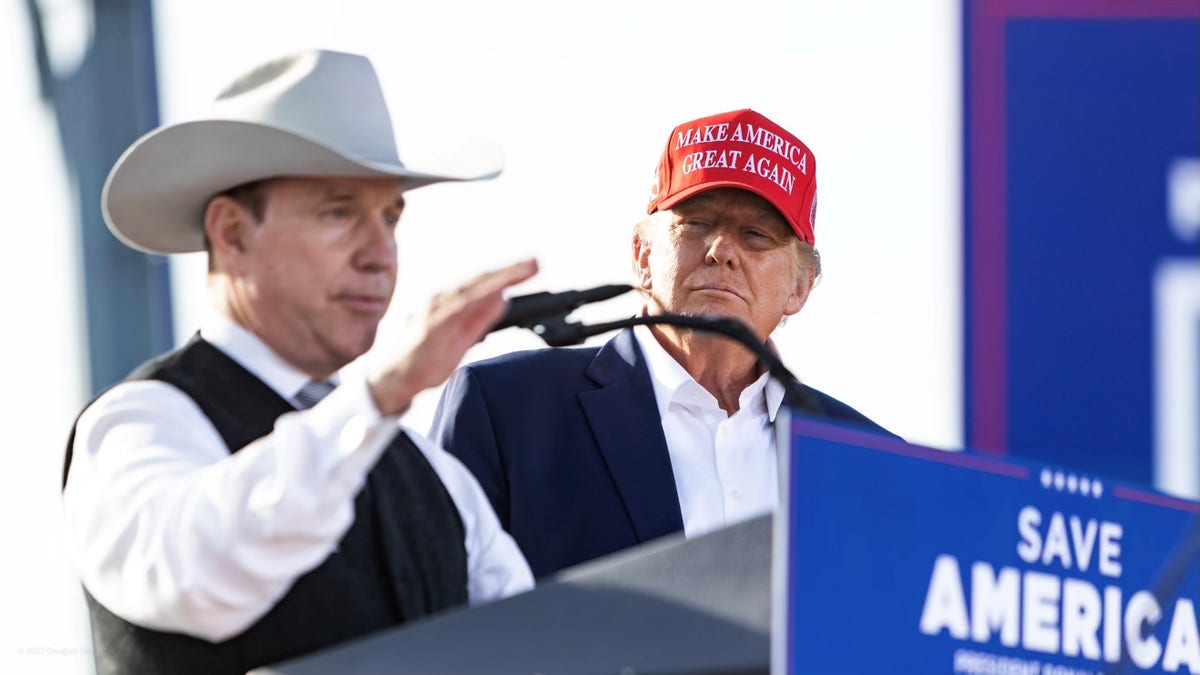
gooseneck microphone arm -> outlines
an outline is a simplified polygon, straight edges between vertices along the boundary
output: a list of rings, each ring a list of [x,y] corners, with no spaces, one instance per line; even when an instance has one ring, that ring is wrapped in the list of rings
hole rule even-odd
[[[509,305],[507,311],[500,321],[491,328],[491,332],[514,326],[524,327],[532,329],[547,318],[562,320],[573,310],[585,304],[606,300],[633,290],[633,287],[626,284],[601,286],[579,291],[566,291],[554,293],[542,292],[508,298]]]
[[[794,409],[815,416],[824,417],[824,410],[810,390],[804,387],[782,362],[743,322],[732,318],[670,314],[642,315],[619,320],[591,325],[568,322],[565,316],[582,304],[610,298],[633,289],[627,285],[610,285],[584,291],[570,291],[562,293],[540,293],[510,299],[510,311],[492,330],[513,326],[525,327],[536,333],[551,347],[577,345],[590,337],[614,330],[640,325],[668,325],[718,333],[734,339],[752,352],[774,378],[783,386],[787,403]]]
[[[755,354],[758,360],[784,388],[786,403],[795,410],[823,418],[824,412],[814,395],[800,384],[798,380],[782,362],[743,322],[732,318],[670,314],[635,316],[620,320],[592,325],[588,325],[563,321],[543,323],[533,329],[551,346],[563,346],[580,343],[588,337],[619,329],[640,325],[668,325],[718,333],[734,339]]]

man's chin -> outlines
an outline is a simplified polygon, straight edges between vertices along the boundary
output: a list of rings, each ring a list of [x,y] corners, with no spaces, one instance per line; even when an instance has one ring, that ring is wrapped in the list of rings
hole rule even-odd
[[[748,322],[749,318],[745,313],[727,305],[720,303],[704,303],[699,305],[694,305],[672,313],[690,317],[702,317],[725,318],[737,319],[743,322]]]
[[[347,364],[357,359],[367,353],[375,343],[376,329],[349,336],[345,336],[336,343],[336,353],[338,358]]]

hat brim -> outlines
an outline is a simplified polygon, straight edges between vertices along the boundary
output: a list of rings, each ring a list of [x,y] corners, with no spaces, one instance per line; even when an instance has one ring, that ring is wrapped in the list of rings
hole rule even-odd
[[[462,174],[417,172],[391,161],[377,161],[347,154],[292,132],[261,124],[230,120],[205,120],[177,124],[151,132],[134,143],[116,162],[105,183],[101,200],[104,219],[115,236],[127,245],[144,252],[163,254],[196,252],[204,249],[203,225],[204,211],[212,197],[233,187],[258,180],[281,176],[394,177],[403,179],[402,188],[406,190],[444,181],[468,181],[494,178],[502,170],[502,161],[495,157],[492,166],[480,172]]]
[[[773,202],[773,195],[750,183],[734,180],[713,180],[686,187],[654,204],[654,209],[660,211],[669,210],[684,200],[711,189],[722,188],[739,188],[755,194],[767,201],[791,228],[798,238],[812,245],[812,234],[806,231],[806,228],[793,217]]]

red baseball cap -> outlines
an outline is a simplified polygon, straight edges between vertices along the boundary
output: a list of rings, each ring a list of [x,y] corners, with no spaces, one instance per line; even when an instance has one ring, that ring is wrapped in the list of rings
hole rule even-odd
[[[655,183],[647,213],[669,209],[680,202],[705,190],[720,187],[733,187],[748,190],[764,198],[777,208],[799,237],[811,245],[815,244],[816,178],[815,158],[807,146],[792,134],[757,112],[745,109],[700,118],[677,126],[672,132],[658,164]]]

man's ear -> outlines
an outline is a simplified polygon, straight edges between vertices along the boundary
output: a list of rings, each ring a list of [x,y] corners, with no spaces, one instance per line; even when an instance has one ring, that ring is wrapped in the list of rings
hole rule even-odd
[[[650,290],[652,286],[651,281],[651,272],[649,259],[651,247],[643,231],[639,228],[634,234],[632,242],[633,248],[633,267],[640,288],[644,290]]]
[[[221,195],[211,199],[205,210],[204,219],[204,230],[211,247],[211,255],[213,262],[219,261],[234,262],[245,250],[245,239],[250,222],[250,214],[246,208],[228,196]]]
[[[806,303],[815,282],[812,274],[806,270],[797,275],[796,285],[785,306],[784,315],[789,316],[798,313]]]

